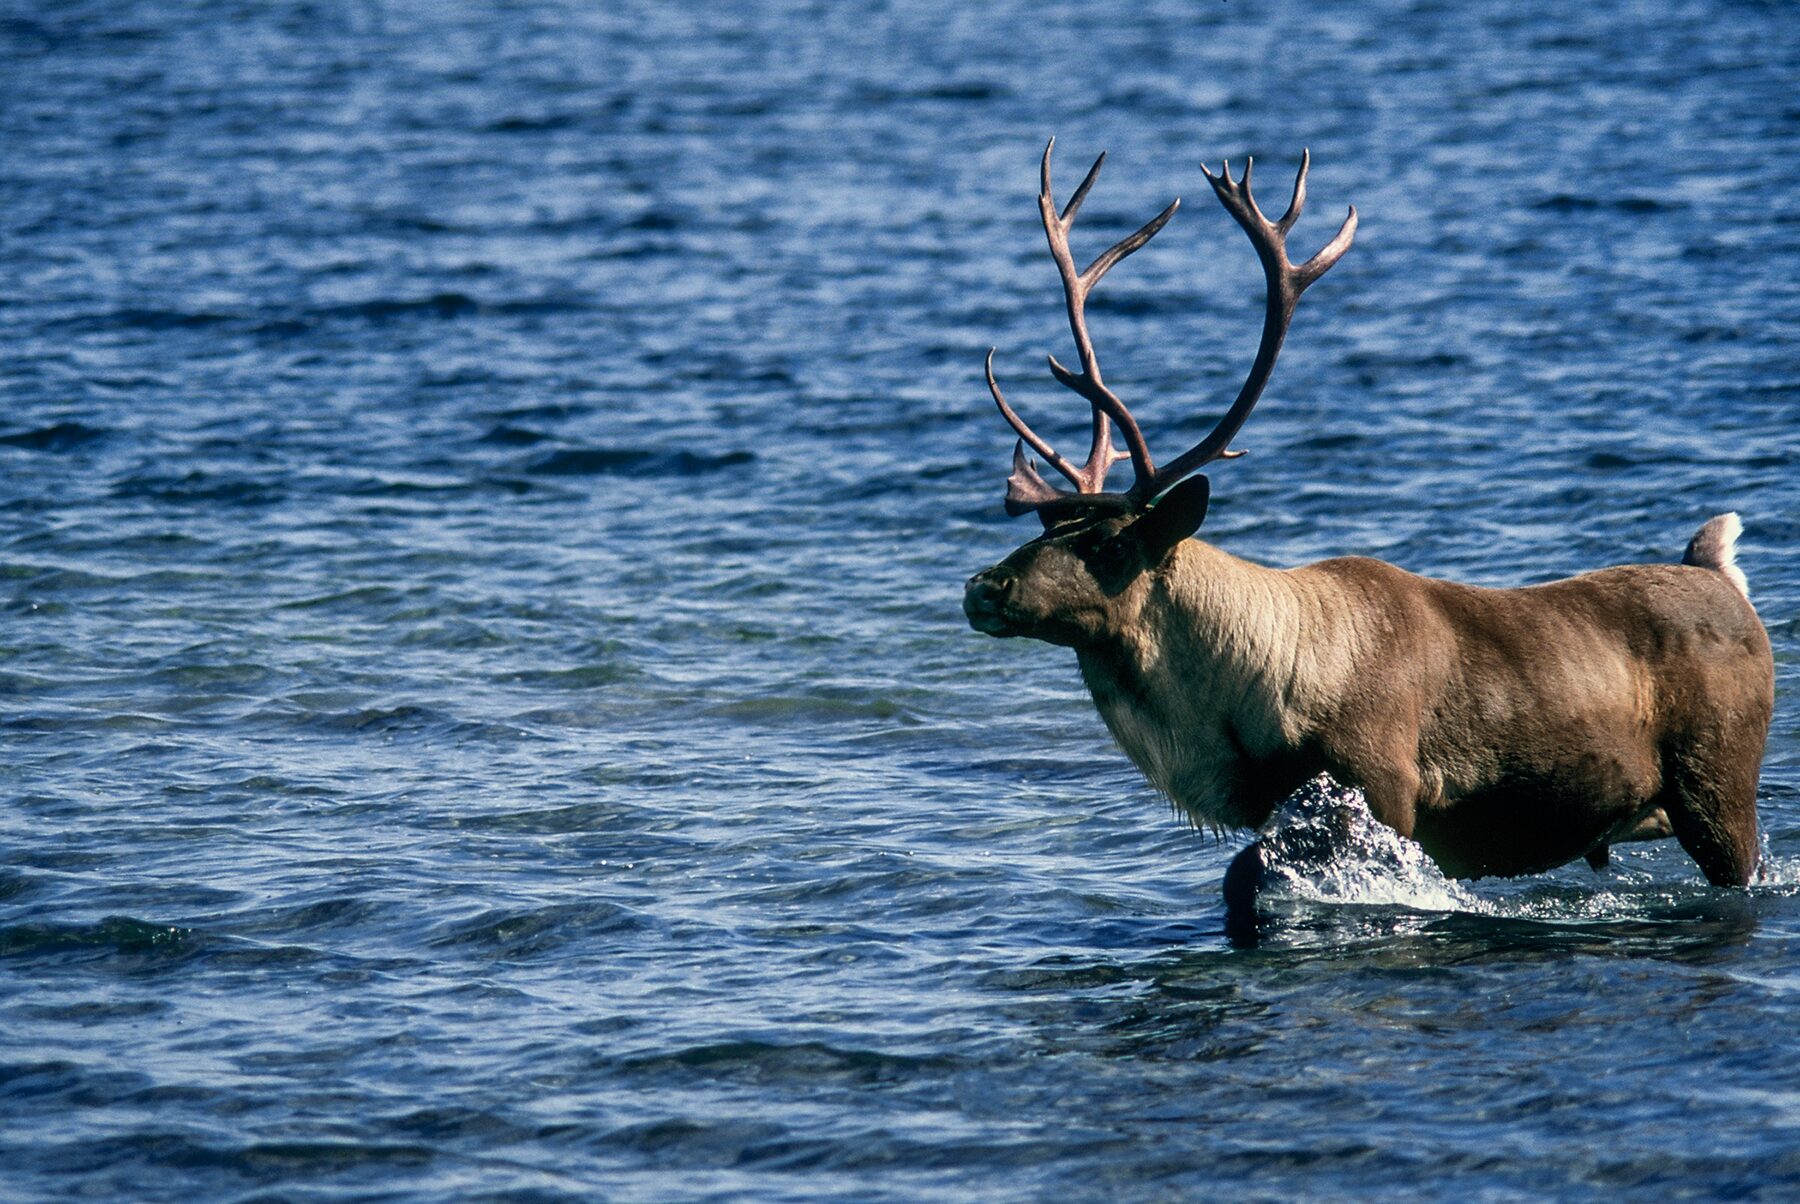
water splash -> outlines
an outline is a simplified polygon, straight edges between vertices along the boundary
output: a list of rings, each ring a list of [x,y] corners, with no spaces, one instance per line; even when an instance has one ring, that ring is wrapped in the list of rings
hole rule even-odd
[[[1447,877],[1417,843],[1375,819],[1362,792],[1321,774],[1287,798],[1257,840],[1240,854],[1226,877],[1228,932],[1254,940],[1267,934],[1270,922],[1296,935],[1324,920],[1342,940],[1345,928],[1374,928],[1391,935],[1450,914],[1504,921],[1526,921],[1553,927],[1680,920],[1696,905],[1709,907],[1731,893],[1708,885],[1674,843],[1615,851],[1614,863],[1600,875],[1589,875],[1577,861],[1564,869],[1519,879],[1484,879],[1479,889]],[[1800,859],[1773,854],[1764,835],[1762,869],[1750,894],[1791,895],[1800,887]],[[1651,867],[1668,858],[1680,861],[1685,872],[1677,882]]]
[[[1800,857],[1777,854],[1771,846],[1770,834],[1766,824],[1766,814],[1765,810],[1765,824],[1759,832],[1759,857],[1757,874],[1751,888],[1752,892],[1765,892],[1783,895],[1790,895],[1800,891]]]
[[[1263,855],[1258,897],[1316,902],[1400,906],[1421,911],[1486,911],[1489,906],[1466,888],[1446,877],[1418,844],[1374,818],[1360,789],[1342,785],[1322,774],[1300,788],[1286,800],[1258,841]]]

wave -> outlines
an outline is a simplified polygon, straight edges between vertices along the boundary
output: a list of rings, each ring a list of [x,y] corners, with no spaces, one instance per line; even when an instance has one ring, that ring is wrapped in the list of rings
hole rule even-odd
[[[427,946],[443,952],[464,951],[479,958],[521,959],[554,952],[572,942],[591,939],[597,935],[639,931],[652,923],[645,915],[625,905],[601,900],[529,908],[499,907],[485,909],[475,916],[442,924],[426,939]]]
[[[83,334],[120,330],[159,332],[217,329],[256,335],[294,336],[324,325],[347,321],[380,324],[413,318],[452,320],[476,315],[491,316],[536,315],[583,311],[592,307],[589,300],[572,296],[521,297],[486,300],[460,291],[446,290],[419,296],[381,296],[355,301],[295,308],[282,307],[203,310],[164,308],[124,307],[80,314],[48,324],[48,328]]]
[[[617,475],[639,477],[675,476],[680,477],[702,475],[753,462],[756,458],[754,453],[742,450],[716,454],[641,448],[588,448],[562,448],[537,456],[526,467],[527,471],[541,475]]]
[[[1561,213],[1601,210],[1636,215],[1681,210],[1686,205],[1650,197],[1634,196],[1603,198],[1567,193],[1558,193],[1533,203],[1530,207],[1537,210]]]
[[[110,433],[107,429],[92,427],[78,422],[65,421],[39,428],[0,434],[0,445],[36,451],[61,452],[101,439]]]
[[[28,923],[0,926],[0,958],[37,956],[76,953],[166,954],[183,952],[191,948],[192,930],[172,925],[154,923],[126,916],[110,916],[93,923]]]
[[[154,473],[128,477],[116,483],[110,491],[113,497],[122,499],[139,498],[182,504],[226,504],[250,506],[272,505],[285,500],[288,494],[284,487],[269,480],[237,475],[193,470],[181,475]]]

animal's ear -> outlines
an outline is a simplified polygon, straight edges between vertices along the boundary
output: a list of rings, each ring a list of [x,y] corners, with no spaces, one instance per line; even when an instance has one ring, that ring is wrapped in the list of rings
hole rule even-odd
[[[1133,527],[1147,562],[1151,565],[1159,564],[1175,546],[1196,532],[1206,516],[1210,495],[1210,481],[1205,475],[1199,475],[1181,482],[1162,497]]]

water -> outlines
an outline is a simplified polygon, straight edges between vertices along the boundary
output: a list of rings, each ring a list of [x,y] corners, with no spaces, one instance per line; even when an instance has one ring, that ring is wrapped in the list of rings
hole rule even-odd
[[[1800,383],[1800,27],[1784,4],[1152,3],[1121,9],[916,5],[9,4],[0,23],[0,783],[0,1197],[146,1199],[894,1199],[1788,1196],[1800,1189],[1800,730],[1796,730]],[[1083,258],[1184,193],[1176,222],[1100,287],[1091,310],[1103,364],[1165,457],[1206,430],[1249,366],[1260,309],[1254,256],[1205,189],[1196,164],[1255,152],[1271,207],[1303,145],[1314,153],[1308,245],[1359,206],[1357,246],[1307,298],[1241,460],[1216,471],[1210,539],[1276,565],[1350,551],[1481,584],[1532,582],[1614,562],[1673,559],[1705,517],[1744,513],[1743,562],[1777,649],[1780,698],[1760,799],[1775,875],[1748,893],[1711,890],[1673,844],[1617,849],[1613,868],[1473,886],[1402,878],[1297,893],[1263,946],[1227,942],[1217,887],[1236,844],[1183,828],[1110,744],[1064,651],[969,632],[961,582],[1031,532],[998,506],[1011,444],[979,381],[985,350],[1037,428],[1078,451],[1086,421],[1040,360],[1069,340],[1032,200],[1038,150],[1055,132],[1065,190],[1092,153],[1113,152],[1075,236]]]

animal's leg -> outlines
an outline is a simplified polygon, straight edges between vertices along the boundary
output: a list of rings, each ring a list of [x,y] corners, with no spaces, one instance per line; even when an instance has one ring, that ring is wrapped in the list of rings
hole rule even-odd
[[[1396,757],[1363,767],[1345,780],[1362,788],[1372,816],[1404,837],[1412,838],[1420,799],[1421,778],[1413,759]]]
[[[1621,843],[1667,839],[1675,834],[1669,815],[1662,807],[1656,807],[1636,819],[1632,827],[1622,833],[1616,833],[1609,838],[1611,843]]]
[[[1702,758],[1692,747],[1669,756],[1662,803],[1677,839],[1713,885],[1747,885],[1756,871],[1759,857],[1758,829],[1755,802],[1759,766],[1757,757],[1745,755],[1728,740],[1695,743],[1714,752],[1710,758]]]
[[[1630,826],[1621,831],[1617,830],[1607,838],[1607,842],[1597,845],[1584,856],[1587,862],[1594,871],[1603,870],[1610,862],[1610,844],[1667,839],[1675,834],[1667,812],[1662,807],[1652,807],[1649,811],[1634,818]]]

